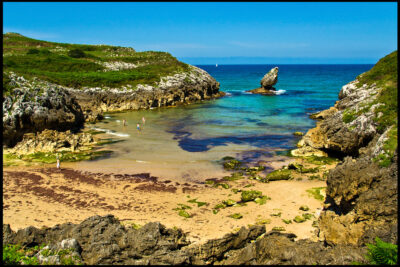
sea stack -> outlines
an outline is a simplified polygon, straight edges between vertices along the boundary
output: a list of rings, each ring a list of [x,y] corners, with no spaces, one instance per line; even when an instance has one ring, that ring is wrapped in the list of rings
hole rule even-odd
[[[261,80],[260,85],[261,83],[261,87],[246,92],[250,92],[254,94],[273,95],[275,95],[276,90],[273,86],[277,83],[278,79],[278,67],[274,67],[266,74],[264,76]]]

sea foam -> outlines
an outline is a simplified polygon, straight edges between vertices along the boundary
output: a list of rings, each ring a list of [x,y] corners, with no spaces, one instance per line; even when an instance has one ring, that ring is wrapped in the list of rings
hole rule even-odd
[[[127,137],[131,136],[129,134],[121,133],[110,130],[94,127],[90,128],[97,131],[99,131],[104,132],[108,134],[113,135],[120,137]]]
[[[277,95],[280,95],[285,93],[287,91],[285,90],[278,90],[274,93]]]

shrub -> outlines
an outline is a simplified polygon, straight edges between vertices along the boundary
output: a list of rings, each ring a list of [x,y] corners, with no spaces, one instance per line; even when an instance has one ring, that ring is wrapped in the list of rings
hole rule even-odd
[[[73,50],[69,50],[68,55],[69,56],[73,58],[82,58],[86,56],[85,52],[80,49],[71,49]]]
[[[33,54],[39,54],[40,52],[38,49],[32,48],[28,50],[27,53],[28,55]]]
[[[398,250],[397,245],[389,243],[387,243],[383,241],[378,237],[375,238],[376,244],[367,244],[368,250],[368,254],[367,252],[366,258],[371,264],[378,265],[397,265],[397,258]]]

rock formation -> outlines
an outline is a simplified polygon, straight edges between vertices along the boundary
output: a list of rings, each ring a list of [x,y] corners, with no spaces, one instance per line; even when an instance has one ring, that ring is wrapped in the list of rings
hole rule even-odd
[[[273,95],[275,95],[275,89],[273,86],[277,83],[278,79],[278,67],[274,67],[266,74],[265,74],[260,83],[262,87],[247,91],[248,92],[250,92],[254,94]]]
[[[221,238],[210,240],[203,244],[190,244],[181,229],[169,229],[159,223],[149,223],[138,229],[123,225],[112,215],[106,216],[93,216],[78,224],[67,223],[49,228],[38,229],[34,227],[29,227],[16,232],[12,231],[9,225],[3,225],[3,244],[19,244],[29,247],[45,243],[51,248],[56,248],[65,243],[73,243],[74,253],[80,252],[77,258],[85,264],[95,265],[100,264],[147,265],[169,265],[192,264],[196,265],[215,264],[310,264],[349,264],[353,261],[363,261],[363,254],[366,249],[348,245],[337,247],[326,246],[321,242],[313,242],[306,240],[294,241],[295,235],[276,232],[265,233],[265,226],[242,227],[238,232],[228,234]]]
[[[154,86],[144,85],[139,85],[135,88],[124,87],[120,89],[100,88],[68,89],[77,99],[77,101],[81,106],[87,120],[91,121],[95,121],[97,116],[103,112],[147,109],[157,107],[170,106],[187,103],[219,97],[225,94],[219,91],[219,83],[205,71],[191,65],[191,71],[188,73],[179,73],[172,76],[163,77],[159,83]]]
[[[356,80],[344,86],[339,93],[339,99],[333,107],[312,116],[319,120],[315,128],[309,130],[298,144],[299,148],[293,151],[293,155],[305,155],[321,153],[338,155],[344,158],[343,162],[339,164],[328,174],[327,187],[326,209],[319,217],[320,237],[330,245],[345,244],[361,245],[374,240],[377,236],[388,242],[396,243],[397,239],[398,195],[397,185],[398,181],[397,155],[397,124],[391,125],[387,123],[388,114],[384,115],[378,108],[389,104],[384,102],[389,98],[379,98],[386,86],[392,84],[395,91],[397,86],[393,84],[392,80],[384,81],[383,86],[378,79],[368,84],[359,82],[359,78],[363,79],[364,74]],[[393,61],[394,68],[397,68],[397,52],[382,59],[369,73],[374,73],[381,70],[397,72],[397,70],[381,65]],[[374,74],[373,77],[391,77],[386,73],[379,76]],[[397,117],[397,111],[382,111],[387,112],[395,112]],[[381,119],[386,116],[385,120]]]
[[[58,86],[35,80],[30,82],[14,73],[10,73],[9,77],[14,86],[13,93],[7,96],[3,100],[3,145],[14,146],[17,142],[21,140],[24,134],[30,132],[39,132],[45,129],[50,129],[62,131],[71,130],[78,130],[83,126],[84,118],[81,108],[72,95],[64,89]]]

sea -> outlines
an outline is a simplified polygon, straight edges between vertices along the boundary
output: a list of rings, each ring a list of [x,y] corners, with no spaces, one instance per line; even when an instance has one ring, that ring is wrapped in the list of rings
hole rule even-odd
[[[234,157],[251,166],[280,159],[290,150],[295,148],[300,138],[292,134],[297,131],[305,133],[317,123],[309,118],[310,114],[329,108],[338,100],[338,93],[344,85],[353,80],[360,74],[372,68],[370,64],[354,65],[292,65],[198,65],[198,67],[205,70],[220,83],[220,90],[226,93],[225,97],[183,106],[157,108],[145,110],[105,114],[105,119],[89,127],[105,133],[111,137],[122,141],[107,145],[106,149],[114,151],[109,157],[96,160],[76,163],[78,167],[93,171],[128,173],[140,173],[147,172],[159,177],[189,181],[200,181],[208,178],[221,177],[228,173],[222,169],[221,158],[228,156]],[[279,67],[278,81],[275,87],[278,93],[273,96],[255,95],[245,91],[260,87],[260,80],[273,67]],[[126,127],[122,124],[126,119]],[[139,123],[140,130],[136,129]],[[141,120],[145,117],[145,123]]]

